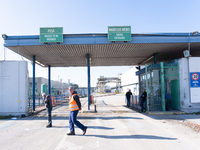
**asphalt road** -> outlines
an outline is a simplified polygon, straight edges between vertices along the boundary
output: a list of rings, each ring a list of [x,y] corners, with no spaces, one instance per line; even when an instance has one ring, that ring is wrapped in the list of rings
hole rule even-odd
[[[96,97],[97,113],[90,113],[87,109],[86,99],[82,99],[82,104],[85,104],[82,111],[79,113],[78,120],[88,127],[87,133],[83,137],[81,129],[75,128],[76,136],[68,136],[65,134],[69,131],[68,120],[68,103],[64,103],[61,105],[54,108],[53,113],[53,128],[45,128],[47,121],[45,110],[35,116],[32,116],[15,120],[10,119],[8,120],[0,120],[0,150],[28,150],[34,150],[162,150],[199,150],[200,133],[180,123],[171,121],[158,117],[142,114],[125,107],[124,95],[116,95],[114,96]]]

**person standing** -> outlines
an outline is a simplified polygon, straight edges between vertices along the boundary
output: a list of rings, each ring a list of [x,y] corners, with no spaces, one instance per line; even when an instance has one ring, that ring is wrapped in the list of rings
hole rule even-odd
[[[140,98],[141,98],[140,104],[141,108],[141,111],[139,112],[145,112],[146,110],[146,108],[144,106],[145,100],[146,102],[147,93],[145,89],[143,89],[143,92]]]
[[[169,105],[168,107],[169,101],[169,97],[167,93],[165,91],[165,103],[166,111],[170,110],[169,109]]]
[[[48,118],[48,123],[46,127],[48,127],[46,128],[52,127],[52,118],[51,114],[52,110],[52,105],[51,96],[50,95],[46,95],[44,92],[42,95],[47,111],[48,116],[47,114]]]
[[[126,93],[127,103],[127,107],[130,107],[130,98],[132,94],[131,90],[129,89],[130,90]]]
[[[85,135],[87,128],[87,126],[85,126],[78,121],[77,120],[77,116],[80,109],[81,111],[81,105],[79,97],[76,91],[74,91],[74,89],[71,85],[69,88],[70,95],[71,94],[69,98],[69,112],[70,110],[69,118],[69,122],[70,132],[66,134],[69,135],[75,135],[74,123],[77,127],[78,127],[83,131],[83,135]]]

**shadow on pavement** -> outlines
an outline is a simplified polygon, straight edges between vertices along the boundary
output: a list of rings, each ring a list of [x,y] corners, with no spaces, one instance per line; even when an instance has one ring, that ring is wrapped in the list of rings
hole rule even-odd
[[[113,130],[114,128],[107,127],[101,126],[87,126],[88,128],[97,129],[109,130]]]
[[[115,128],[101,126],[86,126],[91,129],[97,129],[108,130],[112,130]],[[52,128],[67,128],[68,130],[69,126],[67,125],[68,126],[63,125],[65,126],[54,126],[53,124]],[[77,128],[77,126],[74,127]]]
[[[50,128],[69,128],[69,126],[54,126],[54,125]]]
[[[85,119],[92,120],[98,119],[105,120],[115,120],[113,119],[121,120],[126,119],[124,120],[130,119],[134,119],[132,120],[138,119],[142,119],[144,118],[132,117],[122,117],[120,116],[110,117],[94,116],[77,116],[77,120],[87,120]],[[15,119],[19,121],[22,120],[47,120],[47,116],[32,116],[23,118]],[[64,121],[68,120],[69,116],[69,114],[66,114],[62,116],[52,116],[52,120],[54,121],[55,120],[66,120]],[[8,121],[12,119],[7,119],[3,121]]]
[[[177,138],[173,138],[165,137],[150,135],[126,135],[114,136],[100,135],[84,135],[87,136],[92,136],[100,138],[113,139],[150,139],[165,140],[177,140]]]
[[[107,120],[111,120],[118,119],[116,120],[123,119],[142,119],[144,118],[132,117],[123,117],[119,116],[111,117],[104,117],[98,116],[94,117],[84,116],[78,116],[78,119],[96,119]]]

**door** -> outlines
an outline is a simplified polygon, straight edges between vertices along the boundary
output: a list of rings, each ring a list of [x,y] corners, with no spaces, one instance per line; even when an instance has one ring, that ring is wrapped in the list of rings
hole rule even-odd
[[[181,110],[180,103],[180,94],[179,85],[179,81],[177,80],[171,80],[171,105],[172,109],[179,110]]]

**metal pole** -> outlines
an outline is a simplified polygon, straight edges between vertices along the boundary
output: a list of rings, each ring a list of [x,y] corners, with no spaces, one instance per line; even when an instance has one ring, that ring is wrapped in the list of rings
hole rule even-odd
[[[149,111],[149,103],[148,90],[148,83],[147,70],[147,64],[145,64],[145,68],[146,78],[146,85],[147,99],[147,111]]]
[[[51,95],[51,66],[49,64],[48,69],[48,94]]]
[[[33,55],[33,91],[32,89],[33,93],[32,91],[33,95],[33,111],[35,111],[35,55]]]
[[[90,57],[88,53],[87,56],[87,62],[88,76],[88,110],[90,110],[90,64],[89,59]]]
[[[165,89],[164,76],[164,67],[163,62],[160,62],[160,68],[161,82],[161,93],[162,107],[162,111],[166,111],[165,104]]]

